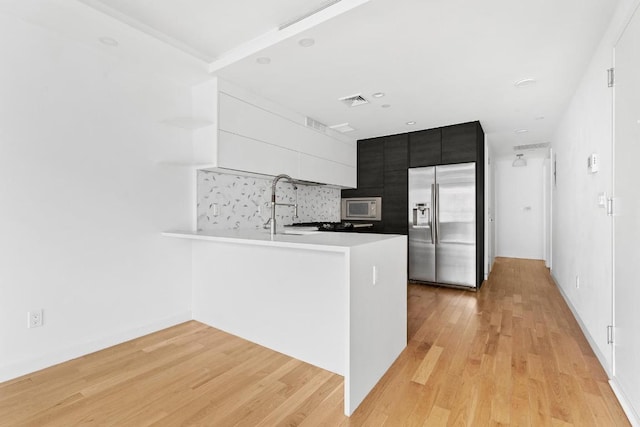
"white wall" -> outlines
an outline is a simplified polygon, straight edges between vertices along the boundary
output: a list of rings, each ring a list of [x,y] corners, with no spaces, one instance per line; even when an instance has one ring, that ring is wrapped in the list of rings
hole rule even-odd
[[[159,166],[155,162],[190,154],[190,133],[161,124],[161,120],[191,113],[190,89],[136,66],[129,66],[94,39],[94,45],[77,43],[56,33],[5,14],[0,14],[0,49],[2,56],[0,81],[0,381],[26,373],[190,318],[190,245],[160,236],[162,229],[192,226],[194,197],[187,189],[194,187],[194,171]],[[44,327],[27,330],[27,310],[44,308]]]
[[[527,167],[512,167],[513,157],[496,159],[494,163],[495,183],[495,198],[496,256],[506,257],[536,259],[543,259],[543,238],[544,234],[543,225],[544,210],[543,197],[543,159],[526,156],[527,162]]]
[[[621,0],[616,14],[592,59],[568,108],[552,140],[553,149],[556,154],[557,181],[553,194],[553,220],[552,274],[575,312],[601,362],[611,375],[612,363],[611,346],[607,344],[606,326],[612,323],[612,247],[611,218],[606,215],[606,210],[597,205],[598,194],[602,192],[612,193],[612,89],[607,87],[607,69],[613,65],[612,49],[629,15],[630,7],[635,0]],[[594,175],[587,172],[587,158],[592,152],[600,155],[600,171]],[[576,276],[580,277],[580,286],[576,289]]]

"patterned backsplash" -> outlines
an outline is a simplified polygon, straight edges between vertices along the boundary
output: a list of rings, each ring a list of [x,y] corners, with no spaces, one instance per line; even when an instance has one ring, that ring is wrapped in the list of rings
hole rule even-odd
[[[213,230],[217,229],[262,228],[270,217],[271,179],[241,176],[201,170],[197,176],[197,226],[199,231]],[[321,221],[336,222],[340,220],[340,189],[314,185],[297,184],[297,191],[290,183],[281,180],[277,186],[277,203],[298,203],[298,218],[294,218],[294,207],[276,206],[276,221],[279,226],[293,223]]]

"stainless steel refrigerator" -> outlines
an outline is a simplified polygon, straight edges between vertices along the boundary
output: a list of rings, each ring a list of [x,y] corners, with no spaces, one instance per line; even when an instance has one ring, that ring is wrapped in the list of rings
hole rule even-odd
[[[476,186],[475,163],[413,168],[409,169],[409,280],[445,284],[469,287],[476,287]]]

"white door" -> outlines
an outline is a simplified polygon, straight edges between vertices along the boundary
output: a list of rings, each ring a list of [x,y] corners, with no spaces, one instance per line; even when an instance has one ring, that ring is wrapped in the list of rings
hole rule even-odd
[[[614,153],[614,260],[614,317],[615,333],[614,356],[614,377],[617,384],[637,414],[640,414],[640,323],[640,312],[637,307],[640,300],[640,277],[638,267],[640,263],[640,120],[640,12],[637,11],[615,47],[615,115],[614,122],[615,130]]]
[[[544,258],[546,267],[551,269],[552,249],[551,241],[552,237],[552,187],[552,180],[551,149],[550,149],[548,158],[545,158],[543,165],[543,222]]]
[[[544,209],[543,200],[543,158],[526,156],[527,160],[527,165],[523,167],[512,167],[514,157],[498,159],[495,163],[495,211],[496,255],[502,257],[522,258],[544,260],[543,241],[543,213]]]

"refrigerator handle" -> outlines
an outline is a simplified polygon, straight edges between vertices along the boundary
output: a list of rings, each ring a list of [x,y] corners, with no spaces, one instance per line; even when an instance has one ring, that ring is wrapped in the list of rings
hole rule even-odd
[[[440,213],[439,190],[439,184],[435,184],[435,192],[433,192],[435,199],[434,212],[435,232],[435,238],[434,243],[439,243],[440,233],[440,218],[439,220]]]
[[[432,205],[430,220],[430,221],[431,243],[435,244],[436,243],[435,236],[434,224],[436,219],[435,214],[436,216],[435,193],[435,184],[431,184],[431,207]]]

